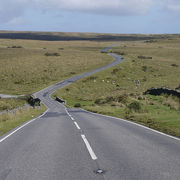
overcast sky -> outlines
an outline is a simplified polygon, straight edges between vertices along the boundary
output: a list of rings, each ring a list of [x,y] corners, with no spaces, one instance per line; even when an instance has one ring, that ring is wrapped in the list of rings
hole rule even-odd
[[[0,30],[10,30],[33,31],[47,31],[70,32],[88,32],[111,33],[180,33],[180,0],[0,0]]]

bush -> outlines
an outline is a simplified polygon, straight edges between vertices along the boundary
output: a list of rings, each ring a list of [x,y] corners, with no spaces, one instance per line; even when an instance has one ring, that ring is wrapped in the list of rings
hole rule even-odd
[[[141,109],[141,104],[139,102],[135,101],[133,102],[132,103],[128,105],[128,108],[132,111],[139,112]]]
[[[22,48],[22,46],[10,46],[12,47],[7,47],[10,48]]]
[[[76,107],[81,107],[81,104],[79,103],[77,103],[73,106]]]
[[[111,74],[115,74],[120,70],[116,68],[112,70],[114,71],[111,72]]]
[[[142,66],[142,69],[145,73],[147,70],[147,66]]]
[[[137,57],[140,59],[152,59],[152,57],[140,56]]]
[[[171,64],[171,66],[175,67],[179,67],[178,66],[177,64]]]
[[[123,95],[121,95],[117,97],[117,102],[120,102],[125,104],[126,102],[127,104],[127,95],[125,94]]]
[[[115,53],[115,54],[123,56],[124,55],[128,55],[126,53],[117,51],[112,52]]]
[[[107,104],[108,103],[114,101],[115,100],[114,97],[110,96],[107,96],[106,99]]]
[[[58,53],[47,53],[49,52],[45,53],[45,56],[60,56],[60,54]]]

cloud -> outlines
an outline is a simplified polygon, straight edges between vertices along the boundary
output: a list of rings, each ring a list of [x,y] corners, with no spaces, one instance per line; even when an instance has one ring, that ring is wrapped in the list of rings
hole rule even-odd
[[[12,26],[20,25],[25,23],[25,21],[23,17],[15,17],[13,18],[7,22],[6,21],[5,25],[11,26],[14,25]]]
[[[12,18],[21,16],[26,9],[26,8],[30,7],[36,9],[46,11],[50,10],[54,10],[58,11],[62,10],[75,11],[82,12],[95,13],[111,15],[137,15],[144,14],[148,9],[152,0],[6,0],[0,2],[0,22],[3,23],[11,20]]]
[[[160,0],[164,10],[167,10],[171,12],[179,12],[180,14],[180,0]]]
[[[105,14],[110,15],[135,15],[144,14],[148,9],[150,5],[152,0],[45,0],[32,0],[36,5],[43,9],[62,9],[72,11],[76,11],[94,13]]]
[[[0,4],[0,23],[6,23],[6,25],[9,21],[13,21],[12,20],[21,16],[23,12],[23,10],[25,3],[28,0],[8,0],[4,1],[1,1]]]
[[[158,9],[164,9],[165,11],[172,12],[180,12],[180,0],[1,0],[0,3],[0,23],[4,24],[21,21],[22,18],[24,13],[29,8],[31,8],[37,11],[56,11],[60,13],[62,9],[63,10],[74,12],[83,12],[93,14],[118,15],[116,16],[127,16],[142,15],[148,12],[151,8],[156,7],[158,7]],[[156,4],[156,6],[153,5]]]

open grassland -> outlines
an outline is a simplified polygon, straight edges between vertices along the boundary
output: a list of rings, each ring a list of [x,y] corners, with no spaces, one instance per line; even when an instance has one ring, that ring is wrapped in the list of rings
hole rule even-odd
[[[14,113],[9,113],[7,112],[6,114],[0,115],[0,136],[14,128],[27,121],[38,116],[43,112],[44,112],[46,108],[44,107],[46,106],[42,106],[42,107],[35,109],[27,107],[26,109],[22,109]]]
[[[58,91],[54,94],[64,99],[66,99],[69,106],[81,107],[85,109],[104,114],[111,115],[130,120],[164,132],[173,135],[180,137],[180,99],[165,95],[159,96],[145,95],[143,94],[147,89],[152,88],[166,87],[173,89],[180,87],[180,80],[179,76],[180,72],[180,38],[170,38],[151,41],[137,41],[121,42],[120,46],[111,49],[110,51],[122,55],[126,60],[120,64],[114,67],[84,79],[75,84],[73,84]]]
[[[107,46],[112,44],[112,42],[103,42],[81,41],[48,41],[26,40],[22,40],[0,39],[0,82],[1,84],[0,89],[0,93],[9,94],[30,94],[48,86],[54,83],[77,74],[91,70],[104,65],[110,62],[113,58],[100,53],[100,50]]]

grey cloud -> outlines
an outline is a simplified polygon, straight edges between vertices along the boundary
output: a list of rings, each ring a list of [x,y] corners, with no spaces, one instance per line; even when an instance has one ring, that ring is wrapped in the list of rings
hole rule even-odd
[[[5,23],[17,21],[18,17],[20,19],[23,14],[24,11],[29,7],[33,8],[40,11],[48,10],[59,11],[63,10],[83,12],[103,14],[110,15],[129,16],[134,15],[142,15],[146,13],[152,6],[153,8],[152,3],[157,5],[160,9],[162,8],[166,9],[170,11],[180,12],[180,0],[1,0],[0,5],[0,23]]]
[[[35,4],[41,8],[47,9],[46,10],[55,8],[56,9],[61,9],[73,11],[77,11],[93,13],[101,13],[109,15],[109,14],[122,15],[132,15],[137,14],[137,15],[145,13],[149,8],[150,4],[151,4],[152,0],[104,0],[45,0],[47,1],[41,0],[32,0]]]
[[[0,4],[0,23],[9,23],[7,22],[14,20],[12,19],[16,19],[16,18],[21,16],[23,12],[24,6],[25,5],[23,1],[24,0],[8,0],[4,1],[1,1]]]
[[[180,0],[161,0],[161,2],[163,6],[164,9],[172,12],[176,12],[180,13]]]

